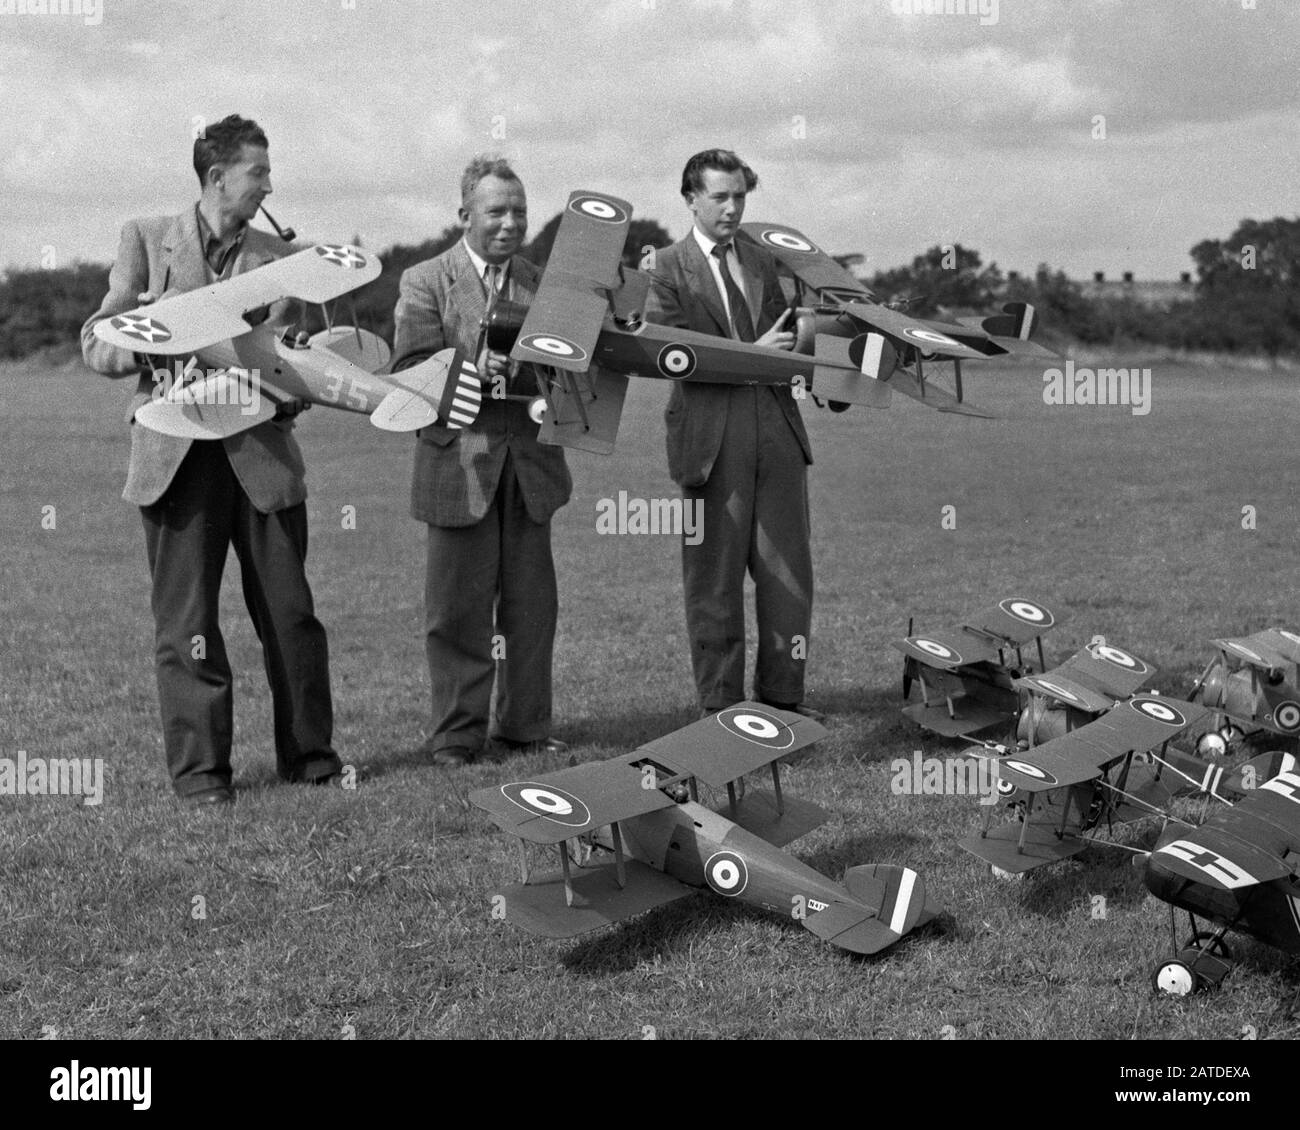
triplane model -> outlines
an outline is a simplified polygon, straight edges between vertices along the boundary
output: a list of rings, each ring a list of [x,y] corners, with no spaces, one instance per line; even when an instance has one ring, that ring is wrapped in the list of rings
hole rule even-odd
[[[180,380],[169,380],[157,389],[158,395],[135,413],[136,422],[164,434],[195,439],[219,439],[234,435],[272,418],[283,402],[296,399],[368,415],[375,426],[389,431],[412,431],[434,423],[462,429],[475,421],[481,402],[480,383],[472,365],[453,350],[446,350],[396,376],[379,375],[390,359],[387,345],[375,335],[355,328],[328,327],[303,344],[282,339],[270,324],[253,325],[244,316],[289,298],[322,305],[377,278],[381,269],[378,258],[352,246],[317,245],[240,275],[96,322],[93,331],[98,338],[116,347],[151,356],[193,356]],[[197,364],[202,370],[187,380]]]
[[[778,761],[825,736],[825,728],[799,714],[744,701],[625,755],[472,792],[468,798],[503,830],[519,839],[522,881],[502,891],[506,920],[543,937],[566,938],[634,916],[703,889],[789,917],[826,942],[859,954],[876,954],[942,912],[914,869],[891,865],[851,866],[839,884],[780,850],[828,818],[818,806],[783,795]],[[524,842],[558,847],[560,872],[535,877],[530,871]],[[737,782],[750,772],[770,767],[773,791],[750,789],[738,796]],[[570,858],[570,840],[613,858],[594,866],[577,867]],[[727,789],[728,800],[715,811],[698,802],[698,784]]]

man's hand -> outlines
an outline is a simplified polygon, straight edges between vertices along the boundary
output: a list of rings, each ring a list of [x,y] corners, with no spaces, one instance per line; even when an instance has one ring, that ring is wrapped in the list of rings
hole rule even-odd
[[[510,374],[510,359],[508,355],[500,352],[485,350],[483,362],[481,368],[480,379],[508,378]]]
[[[790,351],[794,346],[795,336],[793,331],[783,329],[791,311],[787,308],[773,325],[761,336],[757,340],[754,344]]]
[[[290,398],[279,405],[275,414],[273,420],[291,419],[311,407],[311,401],[301,398]]]

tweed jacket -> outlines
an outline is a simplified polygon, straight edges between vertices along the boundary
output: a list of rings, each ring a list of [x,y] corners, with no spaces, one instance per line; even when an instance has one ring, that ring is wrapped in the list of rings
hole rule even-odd
[[[531,521],[544,524],[570,498],[572,482],[562,448],[537,442],[538,426],[528,416],[528,404],[524,400],[493,398],[490,384],[484,385],[481,411],[473,424],[461,430],[435,425],[421,429],[416,446],[410,512],[418,520],[440,527],[462,527],[479,523],[491,506],[508,455]],[[445,348],[458,348],[470,362],[476,362],[481,323],[486,310],[486,294],[462,240],[443,254],[409,268],[402,276],[395,314],[393,373],[414,364]],[[508,298],[526,304],[536,293],[539,273],[532,264],[517,255],[509,262]],[[538,389],[531,367],[524,366],[506,389],[510,394],[527,395]]]
[[[690,232],[683,240],[657,252],[645,314],[648,321],[715,335],[730,336],[727,318],[708,260]],[[665,415],[669,474],[681,487],[701,487],[708,479],[720,449],[727,420],[730,385],[683,381],[673,385]],[[739,240],[734,244],[747,280],[746,297],[759,336],[777,320],[785,307],[774,258],[750,242]],[[794,396],[779,397],[785,417],[797,437],[807,463],[812,463],[811,446]]]
[[[204,257],[194,206],[179,214],[129,220],[123,227],[118,253],[110,274],[109,290],[100,307],[81,327],[82,357],[89,368],[114,378],[138,374],[138,385],[125,416],[132,426],[132,447],[124,499],[145,507],[158,501],[169,487],[193,440],[166,436],[134,423],[135,412],[156,394],[161,385],[153,379],[153,367],[130,352],[113,347],[93,336],[94,323],[139,306],[138,295],[146,291],[160,298],[167,292],[185,292],[208,285],[211,277]],[[292,434],[293,419],[272,420],[222,440],[233,471],[254,507],[266,514],[303,502],[306,497],[303,457]],[[277,238],[250,227],[246,231],[231,272],[237,275],[269,263],[293,250]],[[273,321],[282,316],[288,303],[272,311]],[[173,359],[157,358],[158,368],[167,368]]]

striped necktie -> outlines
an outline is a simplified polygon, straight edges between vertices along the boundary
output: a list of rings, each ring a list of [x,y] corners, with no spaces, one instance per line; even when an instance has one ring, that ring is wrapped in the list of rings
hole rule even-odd
[[[716,244],[710,253],[717,259],[725,289],[732,323],[733,336],[743,342],[753,343],[757,336],[746,298],[732,275],[727,259],[727,252],[732,249],[730,244]]]

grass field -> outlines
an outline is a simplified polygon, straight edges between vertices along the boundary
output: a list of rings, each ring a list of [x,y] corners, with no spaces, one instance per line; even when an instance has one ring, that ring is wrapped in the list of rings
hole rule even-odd
[[[1044,405],[1040,369],[969,366],[969,397],[1003,414],[996,422],[945,417],[898,398],[889,412],[805,410],[818,460],[812,471],[816,592],[809,697],[832,713],[829,737],[788,771],[786,787],[836,815],[790,850],[834,878],[857,862],[914,865],[950,914],[945,928],[913,936],[878,959],[854,959],[786,922],[702,894],[572,944],[540,942],[490,918],[491,894],[514,877],[514,846],[464,800],[470,788],[558,766],[539,757],[443,774],[418,758],[429,708],[421,636],[423,529],[407,516],[411,442],[318,407],[298,427],[309,468],[312,584],[330,640],[339,752],[360,774],[352,793],[281,785],[274,776],[268,691],[231,562],[223,603],[236,689],[236,805],[227,812],[189,812],[174,802],[164,766],[152,666],[152,624],[139,514],[119,498],[128,450],[125,388],[76,368],[0,370],[0,541],[4,573],[0,644],[0,756],[104,757],[105,800],[95,808],[74,798],[0,796],[0,1037],[611,1037],[692,1037],[1133,1038],[1296,1037],[1297,970],[1272,950],[1234,938],[1243,960],[1218,993],[1177,1002],[1152,997],[1148,972],[1168,948],[1167,909],[1148,897],[1126,853],[1102,847],[1015,885],[996,882],[954,843],[980,819],[972,798],[893,795],[892,759],[961,750],[927,738],[898,715],[901,658],[888,645],[907,625],[944,627],[994,598],[1025,593],[1069,618],[1047,641],[1051,661],[1099,633],[1159,665],[1158,689],[1184,695],[1213,635],[1297,624],[1296,373],[1152,360],[1153,411]],[[694,720],[676,540],[596,534],[599,498],[673,496],[663,460],[662,385],[635,381],[615,456],[570,456],[576,493],[554,522],[562,608],[555,660],[557,730],[582,761],[619,753]],[[1150,823],[1122,832],[1126,842],[1150,842]],[[955,507],[956,529],[942,528],[943,506]]]

